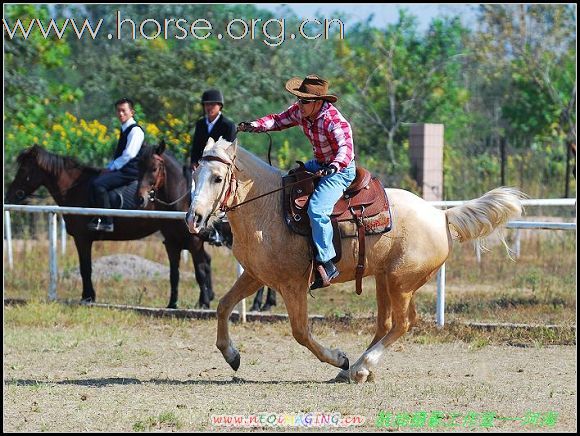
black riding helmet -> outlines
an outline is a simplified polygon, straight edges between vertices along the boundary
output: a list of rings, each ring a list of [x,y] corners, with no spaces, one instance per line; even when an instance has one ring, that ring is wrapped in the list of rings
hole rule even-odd
[[[218,103],[222,105],[223,106],[224,105],[224,101],[222,93],[219,90],[215,89],[212,89],[205,91],[202,96],[201,102],[202,104],[207,103]]]

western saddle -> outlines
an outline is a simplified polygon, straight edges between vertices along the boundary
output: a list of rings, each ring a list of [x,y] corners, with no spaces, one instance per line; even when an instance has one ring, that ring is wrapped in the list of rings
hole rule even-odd
[[[336,263],[341,259],[341,238],[358,237],[358,262],[356,268],[356,293],[360,295],[362,291],[362,281],[365,265],[365,236],[384,233],[391,230],[391,215],[388,199],[382,183],[367,170],[361,167],[356,167],[356,178],[335,205],[331,217],[334,233],[333,242],[336,253],[336,257],[332,260]],[[283,206],[286,223],[293,232],[308,237],[312,246],[312,234],[308,212],[308,202],[320,178],[307,170],[302,162],[297,161],[299,167],[291,170],[283,179]]]

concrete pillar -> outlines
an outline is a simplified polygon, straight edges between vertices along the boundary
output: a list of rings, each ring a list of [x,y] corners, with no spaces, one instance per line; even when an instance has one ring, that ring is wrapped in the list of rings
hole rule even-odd
[[[411,125],[410,132],[410,152],[412,175],[416,180],[425,200],[443,200],[443,140],[444,124],[426,124],[420,123]]]

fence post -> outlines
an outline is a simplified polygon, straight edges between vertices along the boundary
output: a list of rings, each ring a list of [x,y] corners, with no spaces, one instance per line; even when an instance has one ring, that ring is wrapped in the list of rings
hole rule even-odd
[[[55,301],[57,297],[57,280],[58,276],[57,261],[57,214],[53,212],[49,212],[49,255],[50,275],[48,299],[50,301]]]
[[[5,231],[7,250],[8,261],[9,269],[13,269],[13,257],[12,244],[11,229],[10,212],[5,210]]]
[[[441,267],[437,274],[437,290],[436,313],[436,322],[438,327],[441,328],[444,326],[444,320],[445,298],[445,262]]]
[[[476,260],[479,265],[481,262],[481,246],[480,242],[476,240],[475,242],[476,256]]]
[[[237,309],[242,323],[246,323],[246,299],[244,298],[238,303],[236,307]],[[241,275],[244,271],[243,267],[238,263],[240,262],[236,262],[237,266],[237,277],[241,276]]]
[[[67,241],[66,226],[63,215],[61,215],[63,214],[59,215],[60,222],[61,240],[61,254],[63,257],[66,253],[66,243]]]
[[[520,229],[518,228],[516,229],[515,242],[515,254],[516,258],[519,258],[520,256]]]

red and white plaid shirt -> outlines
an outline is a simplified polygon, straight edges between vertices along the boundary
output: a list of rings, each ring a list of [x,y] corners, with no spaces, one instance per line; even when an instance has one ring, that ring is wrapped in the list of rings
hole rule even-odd
[[[295,103],[282,113],[268,115],[250,123],[258,132],[277,131],[291,127],[301,125],[304,132],[312,144],[315,158],[318,162],[328,164],[333,163],[339,170],[347,167],[354,157],[354,150],[351,126],[338,110],[330,103],[325,100],[316,118],[313,122],[302,116],[298,103]]]

